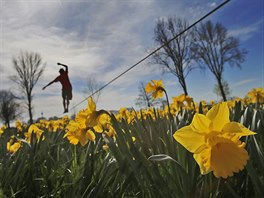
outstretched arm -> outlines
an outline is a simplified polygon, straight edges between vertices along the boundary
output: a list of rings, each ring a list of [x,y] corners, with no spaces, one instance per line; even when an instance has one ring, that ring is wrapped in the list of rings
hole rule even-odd
[[[42,88],[43,91],[46,87],[47,87],[51,85],[51,84],[55,82],[55,80],[52,81]]]
[[[65,67],[67,73],[68,71],[68,66],[64,64],[60,63],[57,63],[57,65],[61,65],[61,66]]]

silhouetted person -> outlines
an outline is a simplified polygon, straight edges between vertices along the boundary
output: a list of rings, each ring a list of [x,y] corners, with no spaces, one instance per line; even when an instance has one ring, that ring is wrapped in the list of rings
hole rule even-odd
[[[59,71],[60,75],[57,77],[52,81],[42,88],[43,90],[50,85],[55,82],[60,82],[62,86],[62,95],[63,101],[64,113],[67,113],[68,111],[69,104],[71,99],[72,99],[72,88],[68,75],[68,66],[60,63],[57,63],[57,64],[62,66],[65,67],[65,71],[62,67]]]

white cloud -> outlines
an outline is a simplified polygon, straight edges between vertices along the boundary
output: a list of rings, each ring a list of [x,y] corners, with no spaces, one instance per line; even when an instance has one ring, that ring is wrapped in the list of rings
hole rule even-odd
[[[261,31],[261,29],[260,31],[261,27],[263,32],[263,27],[264,19],[262,19],[258,21],[247,26],[242,27],[235,29],[229,31],[229,33],[231,36],[238,37],[243,41],[245,41],[249,39],[254,36],[257,32]]]
[[[211,2],[213,3],[210,3],[210,7],[214,8],[214,6],[215,8],[217,4],[215,2]]]
[[[233,88],[241,87],[242,86],[249,83],[254,82],[257,80],[255,79],[247,79],[240,81],[232,85]]]

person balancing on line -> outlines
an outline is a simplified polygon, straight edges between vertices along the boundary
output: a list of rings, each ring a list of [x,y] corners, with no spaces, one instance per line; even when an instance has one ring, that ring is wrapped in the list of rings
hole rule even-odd
[[[62,67],[59,71],[60,75],[58,76],[52,81],[42,88],[43,91],[46,87],[47,87],[55,82],[60,82],[62,86],[62,95],[63,101],[64,113],[67,113],[68,111],[69,104],[71,99],[72,99],[72,86],[69,79],[68,74],[68,66],[60,63],[57,63],[57,65],[61,65],[61,66],[65,67],[65,71]]]

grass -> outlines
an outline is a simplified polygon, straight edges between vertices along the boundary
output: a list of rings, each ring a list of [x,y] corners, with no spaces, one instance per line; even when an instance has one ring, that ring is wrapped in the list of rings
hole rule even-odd
[[[192,155],[183,147],[174,140],[173,135],[176,130],[191,123],[194,114],[194,110],[181,110],[172,120],[162,116],[156,110],[154,116],[148,116],[144,119],[136,117],[130,124],[126,119],[117,122],[115,115],[111,115],[113,126],[116,132],[115,138],[102,134],[97,133],[95,142],[90,142],[84,146],[70,144],[68,140],[64,138],[65,130],[60,130],[56,132],[45,130],[41,141],[34,141],[34,133],[30,143],[23,142],[21,148],[14,154],[7,153],[6,144],[10,136],[18,132],[14,129],[7,129],[0,138],[0,197],[100,197],[174,197],[261,197],[264,193],[264,116],[264,108],[251,105],[244,106],[240,103],[236,103],[235,107],[231,110],[230,119],[241,123],[258,134],[245,139],[250,158],[244,170],[227,179],[221,179],[214,177],[212,173],[201,175],[199,168]],[[24,138],[22,133],[19,138]],[[108,148],[103,147],[107,144]]]

